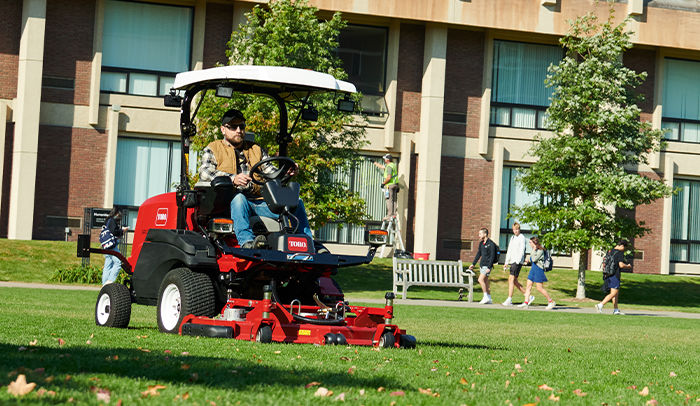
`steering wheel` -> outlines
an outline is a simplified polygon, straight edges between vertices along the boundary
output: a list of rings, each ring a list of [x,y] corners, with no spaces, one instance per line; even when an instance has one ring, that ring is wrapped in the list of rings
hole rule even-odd
[[[253,175],[257,174],[267,181],[279,179],[281,183],[287,182],[292,176],[288,174],[289,170],[296,167],[296,163],[290,158],[282,156],[277,156],[275,157],[269,157],[260,161],[253,166],[249,172],[253,182],[258,185],[263,185],[266,183],[257,180]],[[267,174],[262,171],[261,166],[275,161],[280,161],[280,168]]]

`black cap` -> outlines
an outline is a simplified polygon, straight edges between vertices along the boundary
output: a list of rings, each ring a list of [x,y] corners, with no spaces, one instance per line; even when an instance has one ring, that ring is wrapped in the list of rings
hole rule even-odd
[[[234,109],[230,109],[222,116],[221,125],[224,125],[237,118],[244,120],[245,120],[245,118],[242,113],[238,110]]]

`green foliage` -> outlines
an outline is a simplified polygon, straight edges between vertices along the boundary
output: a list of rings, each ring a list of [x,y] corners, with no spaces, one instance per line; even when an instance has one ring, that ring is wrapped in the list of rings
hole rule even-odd
[[[102,267],[91,264],[86,266],[80,265],[72,265],[56,270],[48,280],[49,282],[70,283],[97,284],[101,284],[102,280]],[[117,278],[116,283],[122,283],[122,282],[126,276],[125,270],[121,269]]]
[[[351,115],[337,111],[335,94],[312,96],[311,101],[320,114],[317,122],[299,121],[293,129],[293,141],[289,144],[288,155],[300,165],[300,173],[296,179],[302,186],[302,195],[312,228],[317,228],[331,220],[338,220],[360,225],[366,217],[365,201],[357,194],[350,192],[347,184],[333,178],[331,174],[347,168],[359,159],[358,150],[366,143],[364,122]],[[227,53],[230,65],[243,65],[251,63],[257,65],[294,67],[328,73],[341,80],[348,78],[335,54],[338,32],[347,25],[336,12],[329,21],[319,21],[316,15],[317,9],[308,5],[306,0],[276,0],[269,3],[267,9],[258,5],[247,15],[249,21],[232,34]],[[256,133],[256,142],[268,150],[272,157],[279,151],[276,139],[278,133],[279,113],[274,102],[267,98],[236,94],[232,99],[217,100],[212,91],[206,96],[198,115],[198,136],[193,143],[193,149],[200,150],[213,140],[223,138],[220,129],[220,117],[229,108],[238,108],[246,115],[247,131]],[[301,110],[302,104],[301,100],[288,104],[290,132]]]
[[[651,230],[624,212],[673,194],[663,180],[635,172],[638,166],[648,163],[648,155],[658,152],[663,145],[663,130],[652,130],[650,123],[640,121],[640,108],[636,105],[644,98],[633,91],[646,77],[646,73],[637,73],[623,65],[619,56],[632,47],[630,32],[625,29],[628,19],[614,26],[612,6],[608,20],[600,25],[595,15],[589,14],[569,22],[572,27],[560,43],[569,53],[559,65],[550,67],[546,86],[554,88],[551,104],[547,111],[549,128],[555,136],[537,135],[528,153],[538,161],[524,170],[519,182],[527,192],[541,194],[541,201],[512,209],[511,215],[526,223],[534,225],[542,232],[545,245],[563,252],[584,252],[591,248],[603,250],[613,246],[616,239],[641,237]]]

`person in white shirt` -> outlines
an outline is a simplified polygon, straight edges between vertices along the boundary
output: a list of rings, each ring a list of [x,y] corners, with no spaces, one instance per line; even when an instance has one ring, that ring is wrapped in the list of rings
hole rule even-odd
[[[526,289],[519,283],[518,278],[525,259],[527,243],[526,237],[520,233],[520,224],[516,222],[512,227],[514,235],[511,238],[508,247],[505,261],[504,270],[509,268],[510,272],[508,282],[509,284],[508,297],[505,302],[502,303],[503,306],[513,306],[512,297],[515,287],[517,287],[520,292],[524,294]],[[530,302],[535,299],[532,296]]]

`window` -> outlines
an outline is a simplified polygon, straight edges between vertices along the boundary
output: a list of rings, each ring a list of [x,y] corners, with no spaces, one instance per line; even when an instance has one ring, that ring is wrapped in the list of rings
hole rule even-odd
[[[546,109],[550,103],[550,99],[553,89],[545,87],[544,82],[547,76],[547,69],[552,64],[558,64],[562,59],[563,51],[560,47],[556,46],[521,43],[495,40],[494,45],[494,51],[492,93],[490,121],[490,125],[535,129],[546,129]]]
[[[387,211],[383,193],[379,186],[383,178],[383,171],[375,166],[372,162],[384,162],[378,157],[366,157],[362,161],[352,168],[332,175],[335,180],[346,182],[349,186],[351,191],[357,192],[365,200],[369,217],[364,226],[358,226],[340,222],[330,222],[319,229],[315,231],[315,238],[323,242],[347,244],[365,244],[365,230],[378,228]]]
[[[363,94],[362,105],[363,112],[376,115],[388,112],[384,98],[385,90],[386,53],[388,32],[388,28],[354,25],[349,25],[341,31],[338,40],[337,56],[342,60],[342,66],[348,75],[348,81],[354,84],[358,90]]]
[[[512,225],[516,222],[520,223],[521,232],[527,240],[533,236],[530,225],[521,222],[514,218],[506,218],[510,211],[510,207],[514,205],[519,206],[535,202],[540,198],[537,195],[529,194],[523,191],[516,180],[520,173],[521,168],[513,167],[504,167],[502,178],[501,211],[499,247],[503,253],[507,252],[508,244],[512,235]],[[528,254],[531,250],[529,244],[525,247]]]
[[[680,192],[672,197],[672,214],[670,258],[671,262],[681,262],[700,263],[700,181],[690,181],[676,180],[674,183],[674,188],[679,188]]]
[[[148,198],[164,193],[173,191],[180,180],[181,146],[179,141],[154,140],[122,137],[118,139],[114,197],[114,205],[129,207],[128,225],[131,229],[135,226],[138,207]],[[190,172],[197,170],[197,157],[190,153]]]
[[[189,70],[193,19],[193,8],[112,0],[106,0],[103,41],[103,52],[101,82],[101,91],[150,96],[166,95],[174,82],[175,73]]]
[[[700,77],[700,62],[672,59],[666,58],[665,63],[662,128],[670,130],[664,136],[670,140],[700,143],[700,83],[697,78]]]

